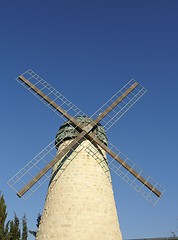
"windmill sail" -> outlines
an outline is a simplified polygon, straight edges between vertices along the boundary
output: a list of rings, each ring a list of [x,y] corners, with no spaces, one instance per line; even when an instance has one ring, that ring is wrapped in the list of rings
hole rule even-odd
[[[77,131],[78,135],[76,139],[71,143],[58,155],[52,153],[54,149],[54,141],[51,143],[38,155],[12,178],[8,182],[9,185],[16,190],[18,195],[21,197],[29,190],[33,192],[44,182],[48,179],[50,175],[48,172],[60,158],[64,157],[68,152],[70,150],[76,151],[76,146],[78,146],[81,139],[89,139],[91,142],[85,149],[88,153],[99,160],[97,154],[92,149],[96,150],[96,145],[98,145],[111,155],[115,161],[111,160],[109,162],[110,169],[114,171],[118,175],[145,198],[154,205],[162,194],[164,190],[161,186],[154,181],[132,162],[116,148],[111,143],[109,148],[98,139],[95,134],[91,131],[95,125],[96,125],[101,121],[103,126],[106,131],[122,116],[128,111],[133,104],[137,102],[140,97],[146,92],[146,89],[133,80],[130,81],[110,99],[97,111],[91,116],[97,118],[92,121],[86,126],[84,126],[76,121],[75,116],[81,115],[85,115],[85,114],[61,94],[30,69],[18,78],[18,81],[33,94],[54,111],[58,115],[66,118],[70,120],[69,124]],[[20,191],[15,189],[15,187],[19,182],[25,185]],[[27,183],[23,180],[29,175],[32,179]],[[52,161],[43,160],[48,156],[52,156]],[[74,118],[70,115],[72,110],[74,112]],[[149,190],[149,192],[144,191],[143,186]],[[34,170],[38,169],[38,173],[34,174]],[[151,194],[155,195],[156,199],[152,197]],[[116,161],[121,165],[117,166]],[[47,165],[43,166],[43,161]],[[132,174],[132,178],[128,176]],[[139,184],[135,183],[139,180]],[[138,185],[142,182],[142,186]],[[39,186],[34,188],[34,185]],[[125,170],[127,174],[124,174]]]

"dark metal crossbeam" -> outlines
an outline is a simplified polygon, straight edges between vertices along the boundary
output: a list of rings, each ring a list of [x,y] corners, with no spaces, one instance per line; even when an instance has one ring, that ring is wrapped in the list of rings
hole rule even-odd
[[[159,197],[161,196],[161,192],[158,190],[144,178],[138,173],[116,154],[104,144],[100,141],[92,131],[93,128],[114,108],[130,93],[138,86],[138,83],[136,82],[131,86],[114,102],[104,111],[94,120],[88,125],[84,127],[76,121],[76,119],[71,116],[64,110],[53,101],[40,90],[29,81],[23,76],[22,75],[18,78],[23,82],[35,92],[43,99],[47,102],[54,108],[69,120],[75,125],[76,129],[80,132],[76,138],[60,153],[48,164],[28,183],[16,194],[20,197],[21,197],[52,167],[66,154],[69,150],[77,145],[79,141],[85,137],[93,143],[98,145],[102,148],[108,153],[126,169],[135,177],[149,189],[156,195]]]
[[[77,137],[68,145],[58,154],[57,154],[55,158],[42,169],[37,175],[22,188],[17,194],[18,197],[22,197],[41,177],[42,178],[43,175],[47,173],[50,169],[51,168],[66,154],[67,154],[69,150],[75,148],[75,147],[80,144],[78,143],[85,135],[86,134],[84,130],[83,132],[79,133]]]

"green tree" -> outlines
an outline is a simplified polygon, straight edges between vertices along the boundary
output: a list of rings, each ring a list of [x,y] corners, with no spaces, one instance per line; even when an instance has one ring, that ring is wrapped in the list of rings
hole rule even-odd
[[[20,226],[19,219],[16,214],[15,212],[14,214],[14,218],[11,222],[10,220],[10,229],[8,239],[11,240],[20,240],[21,233],[20,232]]]
[[[6,240],[9,240],[9,229],[10,221],[8,221],[5,226],[4,232],[4,236]]]
[[[24,215],[22,219],[22,235],[21,240],[27,240],[28,238],[28,231],[27,222],[26,215]]]
[[[41,215],[39,212],[37,219],[37,223],[36,224],[38,230],[40,223],[41,219]],[[37,234],[37,231],[35,231],[29,230],[30,235],[31,233],[35,238]]]
[[[7,217],[7,213],[6,208],[7,210],[6,204],[4,198],[4,197],[0,192],[0,239],[5,240],[6,238],[6,231],[5,222]]]
[[[23,216],[22,221],[22,232],[21,234],[20,227],[20,222],[18,217],[17,216],[15,212],[13,220],[9,220],[6,224],[7,214],[7,207],[4,198],[3,194],[0,191],[0,240],[26,240],[28,239],[28,235],[27,220],[25,215]]]
[[[41,218],[41,214],[39,212],[37,219],[37,224],[36,225],[38,229],[40,224]]]

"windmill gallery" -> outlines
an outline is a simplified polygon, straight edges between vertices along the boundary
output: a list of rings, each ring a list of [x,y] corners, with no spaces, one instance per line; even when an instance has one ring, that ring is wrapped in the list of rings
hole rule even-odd
[[[146,199],[154,205],[162,195],[164,189],[141,169],[108,141],[106,133],[113,124],[128,111],[128,110],[147,90],[134,80],[130,81],[90,117],[89,117],[77,107],[30,69],[16,79],[22,85],[64,120],[64,124],[60,127],[55,139],[13,177],[7,182],[17,193],[19,197],[28,197],[42,185],[46,180],[50,178],[49,185],[44,208],[41,220],[37,234],[37,240],[57,239],[66,240],[87,240],[91,239],[96,240],[117,240],[122,238],[117,215],[111,181],[110,170],[119,176]]]

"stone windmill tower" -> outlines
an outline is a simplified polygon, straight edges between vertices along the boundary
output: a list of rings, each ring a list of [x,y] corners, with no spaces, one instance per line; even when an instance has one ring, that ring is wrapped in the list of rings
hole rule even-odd
[[[137,101],[146,91],[143,87],[133,80],[128,83],[90,117],[87,116],[67,99],[31,70],[30,70],[19,76],[17,80],[33,94],[37,97],[57,114],[68,119],[60,128],[54,140],[12,178],[7,182],[17,193],[19,197],[29,196],[48,179],[50,178],[44,209],[37,234],[37,240],[57,239],[66,240],[87,240],[91,239],[96,240],[115,240],[122,239],[115,204],[111,181],[110,169],[118,175],[147,200],[149,200],[154,206],[162,194],[164,190],[160,185],[147,175],[136,164],[131,161],[120,151],[109,142],[106,136],[106,131]],[[71,117],[71,111],[75,112]],[[57,147],[57,153],[53,150]]]

